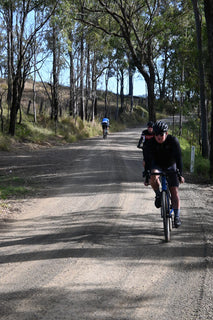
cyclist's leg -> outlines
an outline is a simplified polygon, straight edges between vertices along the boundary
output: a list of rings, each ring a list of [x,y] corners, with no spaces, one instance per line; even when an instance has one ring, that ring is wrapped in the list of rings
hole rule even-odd
[[[180,216],[180,206],[179,187],[179,183],[177,175],[175,172],[176,172],[176,165],[173,165],[170,169],[169,167],[169,171],[174,171],[174,175],[169,175],[168,179],[169,189],[170,190],[172,207],[174,211],[175,217],[175,226],[178,227],[181,225]]]
[[[180,199],[178,189],[178,187],[176,187],[172,186],[174,187],[169,187],[171,196],[171,200],[173,211],[174,209],[174,223],[176,228],[177,228],[181,225],[180,214]]]
[[[159,176],[157,175],[151,175],[150,180],[150,182],[149,182],[156,195],[155,200],[155,206],[158,208],[162,207],[161,206],[161,200],[160,183]],[[159,168],[155,166],[154,165],[151,171],[153,173],[158,173],[160,169],[161,168]]]
[[[105,127],[106,129],[106,124],[103,124],[102,127],[103,131],[103,135],[104,135]]]
[[[175,209],[180,209],[180,200],[178,187],[174,186],[171,186],[169,187],[171,196],[172,207],[175,211]]]
[[[151,175],[150,180],[151,181],[149,181],[152,188],[155,192],[159,191],[160,187],[160,183],[159,176],[157,175]],[[159,172],[160,168],[155,167],[157,168],[152,168],[151,173],[157,173]]]
[[[180,201],[178,188],[179,186],[179,181],[176,172],[176,164],[175,164],[165,170],[169,172],[171,172],[170,173],[167,178],[168,183],[171,196],[171,200],[173,209],[180,209]],[[173,173],[175,174],[170,174]]]

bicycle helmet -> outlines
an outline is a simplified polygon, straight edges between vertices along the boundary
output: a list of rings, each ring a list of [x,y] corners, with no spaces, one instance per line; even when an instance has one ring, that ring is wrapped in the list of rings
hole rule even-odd
[[[151,121],[150,120],[147,124],[148,129],[149,128],[153,128],[153,122]]]
[[[154,124],[153,128],[153,132],[154,130],[155,135],[160,135],[158,134],[164,133],[168,131],[168,126],[165,122],[159,121],[158,121]]]

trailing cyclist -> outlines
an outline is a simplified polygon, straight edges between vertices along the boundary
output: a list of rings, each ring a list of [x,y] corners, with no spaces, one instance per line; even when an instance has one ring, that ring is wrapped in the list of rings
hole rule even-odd
[[[150,120],[147,124],[147,129],[143,130],[141,134],[141,136],[138,142],[137,148],[143,148],[146,144],[146,143],[149,139],[153,138],[154,135],[153,130],[153,122],[151,121]]]
[[[105,116],[102,120],[101,125],[102,123],[103,135],[104,136],[105,129],[107,129],[108,131],[109,127],[109,119],[106,117]]]
[[[181,150],[179,142],[177,138],[173,136],[168,134],[168,126],[165,122],[157,121],[153,127],[154,137],[147,142],[146,147],[143,151],[145,164],[145,173],[150,172],[156,173],[162,170],[170,172],[175,174],[169,174],[168,179],[169,188],[171,195],[172,208],[173,208],[175,216],[174,222],[177,229],[181,225],[180,214],[180,200],[178,188],[179,188],[179,182],[184,184],[184,179],[182,176],[182,159]],[[145,183],[146,187],[149,183],[154,191],[156,195],[155,200],[155,206],[160,209],[161,203],[161,194],[159,189],[160,185],[159,176],[151,175],[148,182],[146,178]],[[177,169],[180,174],[178,179],[177,173]]]
[[[147,124],[147,129],[143,130],[141,134],[141,136],[138,142],[137,148],[139,148],[143,150],[146,146],[147,142],[148,141],[152,138],[154,137],[153,126],[154,123],[151,121],[150,120]],[[145,169],[145,163],[143,158],[143,166]]]

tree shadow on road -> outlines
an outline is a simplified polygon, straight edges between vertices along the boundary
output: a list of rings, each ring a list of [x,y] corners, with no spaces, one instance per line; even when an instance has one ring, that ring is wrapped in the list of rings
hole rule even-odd
[[[168,259],[168,257],[174,257],[174,266],[177,258],[186,257],[202,257],[209,254],[200,239],[206,230],[209,230],[211,224],[200,223],[200,216],[194,217],[193,222],[188,218],[183,218],[183,227],[172,232],[172,242],[167,244],[163,242],[163,231],[161,219],[158,214],[149,213],[141,215],[133,213],[123,214],[119,208],[115,207],[102,207],[97,210],[85,211],[80,217],[78,212],[72,212],[59,216],[46,216],[33,220],[25,221],[25,225],[20,224],[16,224],[12,230],[7,232],[7,238],[0,243],[2,249],[7,249],[0,257],[0,264],[30,261],[71,258],[92,258],[104,260],[127,260],[144,262],[151,259],[152,264]],[[191,208],[192,213],[195,208]],[[209,219],[211,219],[210,212]]]

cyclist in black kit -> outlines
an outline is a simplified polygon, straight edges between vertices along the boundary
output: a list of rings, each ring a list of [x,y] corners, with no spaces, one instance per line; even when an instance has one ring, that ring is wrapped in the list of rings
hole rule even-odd
[[[153,138],[154,135],[153,130],[153,124],[155,124],[151,121],[150,120],[147,124],[147,129],[146,129],[142,131],[140,139],[139,139],[137,147],[140,148],[142,147],[143,148],[148,140],[152,138]],[[143,147],[141,146],[143,143]]]
[[[147,142],[146,147],[143,151],[145,164],[145,172],[150,171],[156,173],[160,170],[172,172],[175,173],[168,176],[168,182],[171,195],[172,207],[174,211],[175,217],[175,227],[177,228],[181,225],[180,214],[180,201],[178,189],[179,183],[184,183],[184,179],[182,176],[182,161],[181,150],[179,142],[177,138],[173,136],[168,134],[168,125],[164,122],[158,121],[154,124],[153,129],[155,136]],[[146,179],[144,184],[146,185],[150,184],[156,194],[155,205],[158,209],[161,205],[161,195],[159,189],[160,184],[159,177],[155,175],[151,175],[149,181]],[[180,174],[180,177],[177,176],[176,172],[177,168]]]
[[[148,141],[152,138],[154,137],[153,127],[154,123],[151,121],[150,120],[147,124],[147,129],[143,130],[141,134],[141,136],[138,142],[137,148],[139,148],[143,150],[146,146],[147,141]],[[143,158],[143,166],[145,169],[145,163]],[[143,174],[144,176],[144,173]]]

